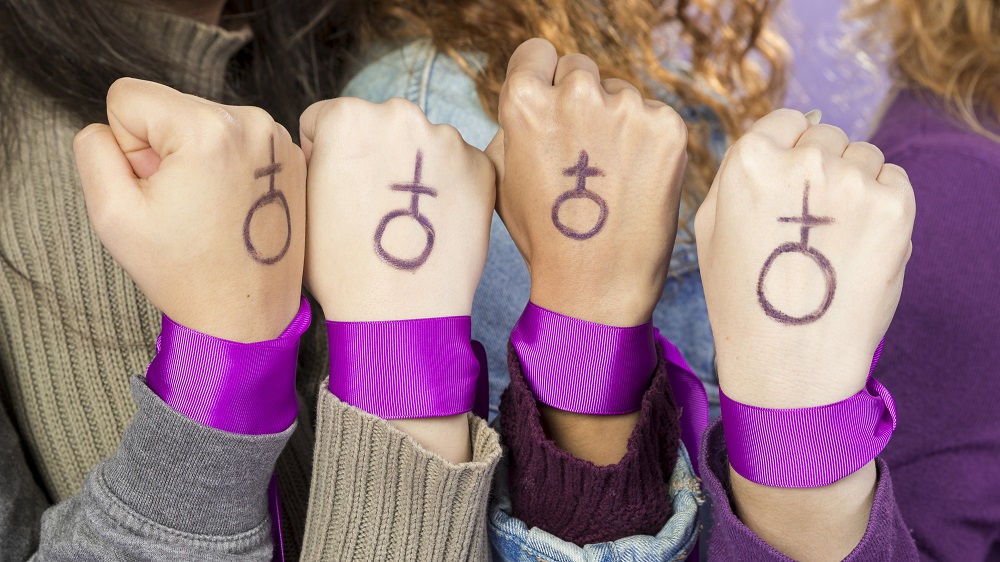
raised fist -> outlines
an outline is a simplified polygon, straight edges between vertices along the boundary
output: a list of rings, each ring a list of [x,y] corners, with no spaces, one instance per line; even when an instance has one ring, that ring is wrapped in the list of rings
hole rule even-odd
[[[176,91],[163,85],[132,79],[119,79],[109,90],[107,100],[109,125],[93,124],[79,133],[73,143],[91,223],[105,247],[134,280],[152,304],[181,325],[217,337],[244,342],[261,341],[277,337],[291,321],[299,307],[304,248],[305,218],[305,165],[303,155],[285,129],[259,108],[225,106]]]
[[[531,299],[535,304],[576,318],[617,326],[636,326],[648,321],[661,295],[676,232],[681,180],[686,159],[686,128],[678,113],[661,102],[644,99],[635,87],[619,79],[601,80],[596,63],[579,53],[558,57],[553,46],[543,39],[531,39],[520,46],[512,56],[500,97],[499,116],[501,131],[487,150],[499,170],[498,211],[526,262],[531,276]]]
[[[309,163],[309,203],[305,281],[329,320],[346,321],[390,320],[470,315],[474,294],[485,264],[495,192],[493,167],[486,155],[465,143],[456,129],[446,125],[432,125],[416,105],[398,98],[379,105],[355,98],[340,98],[314,104],[301,116],[301,138]]]
[[[857,393],[864,386],[876,347],[886,331],[899,299],[905,266],[911,251],[910,239],[915,209],[913,192],[903,169],[885,162],[881,151],[868,143],[851,143],[840,129],[827,125],[813,125],[798,111],[778,110],[758,121],[728,152],[712,187],[695,220],[699,260],[716,347],[720,386],[732,400],[772,408],[808,407],[836,402]]]

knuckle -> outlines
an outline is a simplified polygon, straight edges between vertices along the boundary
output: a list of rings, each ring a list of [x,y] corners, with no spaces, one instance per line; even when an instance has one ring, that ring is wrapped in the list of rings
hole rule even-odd
[[[884,155],[881,149],[874,145],[868,142],[855,142],[849,145],[857,150],[865,151],[869,153],[883,161],[884,161]]]
[[[501,96],[500,111],[504,114],[508,109],[520,113],[532,113],[538,107],[544,104],[544,86],[532,77],[520,74],[511,76],[503,86],[504,90]]]
[[[564,94],[572,99],[589,101],[599,99],[599,86],[595,81],[593,75],[587,71],[582,69],[574,69],[567,74],[560,83],[560,89]]]

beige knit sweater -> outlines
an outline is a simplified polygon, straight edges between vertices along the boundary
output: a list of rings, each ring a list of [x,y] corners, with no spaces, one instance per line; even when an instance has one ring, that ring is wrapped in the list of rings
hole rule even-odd
[[[89,471],[114,450],[135,409],[129,389],[129,375],[143,372],[153,355],[161,317],[102,246],[90,227],[72,155],[72,138],[84,124],[9,75],[0,76],[18,90],[15,99],[0,109],[0,117],[18,115],[18,143],[10,161],[0,164],[0,251],[14,267],[0,264],[0,398],[11,414],[45,491],[54,502],[75,494]],[[325,331],[322,322],[316,321],[302,341],[299,370],[300,412],[299,428],[278,464],[288,559],[321,560],[487,560],[485,523],[490,480],[501,450],[496,435],[481,419],[470,417],[474,461],[457,467],[428,452],[387,423],[343,404],[319,387],[327,371]],[[229,31],[173,16],[149,13],[133,16],[181,71],[173,79],[172,87],[211,99],[223,97],[226,65],[233,54],[249,40],[249,31]],[[314,319],[324,317],[314,307]]]

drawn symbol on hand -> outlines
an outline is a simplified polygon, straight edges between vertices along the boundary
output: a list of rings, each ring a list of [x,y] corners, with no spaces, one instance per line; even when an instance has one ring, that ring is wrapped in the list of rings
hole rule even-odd
[[[275,176],[282,170],[282,164],[275,161],[274,135],[270,139],[270,149],[271,163],[267,166],[257,169],[254,174],[254,179],[259,179],[265,176],[269,177],[269,190],[254,202],[245,219],[243,231],[244,241],[247,249],[253,259],[258,262],[267,265],[275,264],[284,257],[290,246],[291,238],[291,223],[289,206],[283,193],[275,188]],[[264,207],[273,204],[278,204],[283,208],[286,222],[286,238],[282,248],[277,254],[270,256],[262,255],[253,242],[251,232],[251,223],[255,214]]]
[[[411,193],[411,201],[409,209],[398,209],[386,214],[381,220],[374,235],[375,250],[378,256],[388,264],[399,269],[408,270],[414,270],[420,267],[428,258],[433,248],[435,237],[435,231],[428,218],[420,213],[418,208],[420,195],[437,196],[437,190],[421,184],[422,168],[422,152],[417,150],[413,181],[409,183],[394,184],[389,187],[394,191],[406,191]],[[419,255],[413,258],[406,259],[397,257],[386,251],[382,244],[382,238],[389,223],[393,220],[402,217],[410,217],[422,227],[426,234],[426,240],[425,247]]]
[[[576,187],[561,194],[555,201],[551,214],[554,225],[563,235],[576,240],[585,240],[591,238],[601,231],[607,219],[608,213],[608,208],[605,200],[592,191],[586,189],[586,178],[596,176],[604,176],[604,172],[594,167],[588,167],[589,161],[589,155],[585,150],[581,150],[577,164],[562,171],[564,176],[577,178]],[[560,210],[563,204],[571,199],[587,199],[594,202],[598,207],[600,213],[596,223],[590,230],[582,232],[571,228],[563,223],[560,218]]]
[[[761,270],[757,286],[758,301],[767,315],[784,324],[801,325],[813,322],[823,316],[832,303],[836,288],[836,277],[830,261],[820,252],[808,244],[810,228],[834,223],[834,219],[830,217],[818,217],[809,214],[808,200],[810,185],[806,180],[803,194],[802,215],[797,217],[779,217],[779,222],[800,224],[800,242],[788,242],[777,247],[766,260]],[[777,257],[787,253],[797,253],[805,255],[813,261],[824,274],[826,294],[822,303],[812,312],[803,316],[792,316],[775,308],[764,294],[764,281]]]

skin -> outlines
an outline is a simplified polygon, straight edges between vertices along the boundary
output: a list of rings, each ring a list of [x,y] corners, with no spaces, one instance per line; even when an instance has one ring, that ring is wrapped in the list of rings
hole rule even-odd
[[[91,224],[104,245],[155,307],[183,326],[209,335],[239,342],[253,342],[274,339],[288,326],[299,307],[305,239],[305,163],[303,154],[284,129],[259,108],[226,106],[178,92],[166,86],[133,79],[121,79],[111,86],[107,99],[109,125],[91,124],[75,137],[74,148]],[[254,179],[255,171],[272,162],[270,139],[274,138],[274,159],[283,166],[275,185],[286,197],[292,229],[289,247],[280,261],[264,266],[248,254],[243,237],[245,216],[256,200],[268,190],[268,179]],[[288,240],[286,215],[261,213],[252,226],[255,244],[262,249],[280,249]]]
[[[660,101],[643,99],[636,88],[622,80],[601,80],[596,64],[581,54],[558,56],[552,44],[536,38],[521,45],[511,58],[499,105],[500,132],[487,150],[498,171],[497,210],[525,260],[531,276],[531,301],[542,307],[583,320],[624,327],[647,323],[661,294],[676,231],[681,179],[686,161],[686,129],[680,116]],[[615,416],[589,416],[542,406],[541,411],[546,433],[561,449],[599,465],[616,464],[624,455],[628,439],[638,418],[638,413]],[[605,202],[608,212],[602,229],[586,238],[566,236],[552,219],[553,205],[562,194],[579,186],[578,174],[566,172],[580,163],[582,151],[586,151],[589,173],[585,185]],[[592,201],[577,199],[559,207],[559,220],[575,232],[591,231],[599,217]]]
[[[695,227],[707,304],[716,344],[720,387],[729,397],[745,404],[769,408],[799,408],[831,404],[856,394],[865,384],[874,350],[887,329],[899,299],[904,268],[911,251],[910,237],[915,209],[913,193],[904,171],[884,161],[883,153],[868,143],[849,143],[846,134],[834,127],[816,124],[793,110],[779,110],[761,119],[728,151],[714,184],[697,215]],[[867,527],[878,476],[873,462],[829,486],[805,489],[768,487],[748,481],[730,469],[734,509],[743,522],[770,545],[793,559],[808,561],[841,560],[858,545]],[[823,315],[808,323],[792,324],[768,315],[758,301],[757,288],[761,267],[774,249],[796,234],[777,218],[801,214],[804,182],[809,181],[809,214],[834,219],[809,233],[809,246],[822,252],[837,271],[837,296]],[[814,309],[829,287],[811,259],[774,265],[768,274],[768,299],[781,301],[781,309],[798,317]]]
[[[483,153],[467,145],[454,127],[430,124],[416,105],[398,98],[379,105],[355,98],[341,98],[313,104],[301,117],[301,138],[309,163],[308,191],[309,199],[305,270],[305,284],[321,305],[327,320],[344,321],[396,320],[470,315],[473,297],[485,264],[495,192],[493,166]],[[423,195],[419,200],[419,213],[431,223],[436,233],[427,259],[415,267],[399,268],[383,259],[372,240],[385,213],[412,205],[412,193],[389,188],[394,185],[414,183],[416,153],[421,153],[420,184],[436,191],[436,196]],[[411,435],[418,443],[455,464],[471,460],[471,446],[467,414],[450,417],[390,420],[395,426]],[[386,228],[379,240],[387,252],[397,256],[419,256],[426,246],[426,232],[416,221],[399,219]],[[383,135],[380,131],[405,131],[399,134]]]

